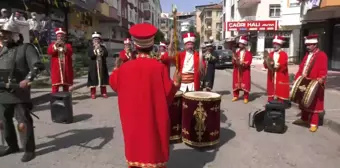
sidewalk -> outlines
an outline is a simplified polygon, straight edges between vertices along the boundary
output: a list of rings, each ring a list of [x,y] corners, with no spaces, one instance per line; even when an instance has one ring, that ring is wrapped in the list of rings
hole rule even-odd
[[[326,113],[324,123],[324,125],[329,127],[332,130],[340,134],[340,104],[338,100],[339,100],[340,94],[340,72],[333,71],[329,71],[326,85],[325,104],[325,109]],[[266,88],[266,75],[267,71],[264,69],[262,64],[254,64],[252,67],[252,79],[257,79],[251,82],[255,83],[263,88]],[[290,75],[291,73],[295,74],[298,70],[299,66],[297,65],[289,65],[288,67]],[[291,105],[293,105],[297,107],[296,103]]]

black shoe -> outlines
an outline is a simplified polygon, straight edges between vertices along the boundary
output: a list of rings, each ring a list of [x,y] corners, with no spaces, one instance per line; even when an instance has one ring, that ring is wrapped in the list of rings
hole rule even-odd
[[[0,157],[6,156],[12,154],[12,153],[16,153],[20,151],[19,147],[13,147],[15,148],[11,147],[7,147],[5,150],[1,151],[0,152]]]
[[[35,157],[35,152],[25,152],[22,158],[21,159],[22,162],[28,162],[34,159]]]

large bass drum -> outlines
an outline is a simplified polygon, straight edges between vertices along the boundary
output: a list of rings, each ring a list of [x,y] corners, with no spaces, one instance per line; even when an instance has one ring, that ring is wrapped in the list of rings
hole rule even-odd
[[[204,147],[211,146],[215,145],[219,143],[220,131],[220,111],[221,95],[211,92],[197,91],[199,92],[188,92],[183,95],[182,114],[182,138],[183,142],[191,146],[196,147]]]
[[[182,112],[182,96],[183,92],[182,91],[178,91],[176,94],[174,99],[172,103],[169,108],[170,117],[171,123],[171,129],[170,142],[177,142],[181,140],[181,136]]]
[[[290,99],[291,101],[300,105],[301,105],[306,108],[310,107],[320,86],[319,82],[317,80],[313,80],[305,78],[301,76],[294,82],[294,84],[290,93]]]

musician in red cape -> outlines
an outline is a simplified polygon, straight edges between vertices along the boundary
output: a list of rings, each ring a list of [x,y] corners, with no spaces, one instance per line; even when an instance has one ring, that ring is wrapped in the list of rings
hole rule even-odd
[[[248,38],[245,36],[240,36],[238,43],[239,48],[237,49],[235,54],[234,54],[232,62],[233,64],[233,97],[232,101],[234,101],[238,100],[239,96],[239,92],[242,91],[244,92],[244,103],[247,104],[249,100],[249,94],[251,87],[251,72],[252,54],[246,49],[246,45],[248,45]]]
[[[317,47],[318,41],[318,35],[312,35],[305,37],[305,44],[307,47],[308,52],[307,52],[299,66],[299,69],[295,76],[295,80],[301,76],[310,79],[318,81],[321,86],[318,89],[311,105],[309,108],[306,108],[300,104],[299,107],[301,110],[301,119],[295,121],[294,123],[299,125],[304,124],[310,124],[310,132],[316,132],[318,128],[319,122],[319,113],[324,112],[324,99],[325,85],[328,69],[328,58],[326,54]]]
[[[134,52],[132,52],[131,47],[131,40],[128,38],[127,37],[124,41],[124,50],[121,51],[119,55],[120,60],[124,63],[130,60],[135,58]]]
[[[170,74],[170,68],[172,60],[170,56],[169,58],[169,54],[167,50],[168,47],[165,42],[160,42],[159,49],[160,58],[163,64],[165,64],[167,67]]]
[[[66,43],[65,41],[65,37],[66,33],[63,28],[56,28],[55,30],[56,38],[57,38],[56,42],[52,42],[48,47],[47,52],[51,57],[50,62],[51,69],[51,73],[52,93],[55,93],[59,91],[59,87],[61,86],[63,87],[63,91],[66,92],[70,91],[72,88],[74,76],[73,68],[72,63],[72,58],[73,52],[71,44]]]
[[[283,37],[281,36],[275,36],[273,40],[273,44],[274,52],[273,50],[270,54],[269,52],[269,58],[268,60],[264,59],[264,65],[265,69],[268,69],[267,74],[267,88],[268,102],[273,101],[275,97],[278,100],[283,103],[284,101],[289,99],[289,93],[290,89],[289,84],[288,61],[288,57],[287,53],[281,50],[281,47],[285,41]]]
[[[137,50],[137,59],[129,61],[114,69],[110,77],[110,85],[114,91],[118,93],[118,102],[125,144],[125,152],[127,163],[130,168],[136,167],[143,168],[147,167],[160,168],[165,168],[169,157],[170,120],[169,116],[168,109],[179,87],[181,81],[181,77],[179,73],[175,75],[177,82],[172,82],[168,73],[167,67],[156,59],[152,58],[151,53],[154,43],[154,37],[158,29],[149,23],[143,23],[132,26],[129,31],[134,40],[134,44]]]
[[[195,37],[195,33],[190,32],[188,33],[183,34],[183,40],[185,47],[185,51],[181,51],[177,56],[178,66],[178,72],[182,74],[182,81],[181,85],[180,90],[184,92],[191,91],[196,91],[200,90],[200,87],[201,77],[204,77],[204,75],[206,64],[203,58],[203,56],[200,56],[198,52],[194,50]]]

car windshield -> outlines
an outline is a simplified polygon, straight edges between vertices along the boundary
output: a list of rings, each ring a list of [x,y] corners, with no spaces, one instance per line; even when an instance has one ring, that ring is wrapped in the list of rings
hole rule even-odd
[[[216,51],[218,55],[225,56],[231,56],[232,55],[232,51],[230,50],[218,50]]]

